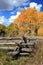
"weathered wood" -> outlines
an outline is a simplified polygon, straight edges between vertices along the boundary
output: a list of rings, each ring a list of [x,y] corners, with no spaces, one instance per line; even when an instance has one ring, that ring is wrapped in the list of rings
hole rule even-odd
[[[24,52],[32,52],[32,49],[30,48],[22,48],[21,51]]]
[[[29,53],[20,53],[20,55],[29,55]]]
[[[5,43],[0,43],[0,45],[8,45],[9,44],[13,45],[13,44],[17,46],[27,46],[25,45],[32,46],[36,44],[37,43],[32,42],[24,43],[20,43],[22,44],[17,43],[13,42],[15,43],[11,42],[6,43],[8,42],[3,42]]]
[[[14,42],[0,42],[0,45],[9,45],[7,44],[14,45],[12,44],[16,45],[16,43]]]
[[[18,45],[23,46],[27,46],[25,45],[32,46],[36,44],[32,42],[31,42],[27,42],[29,43],[23,43]]]
[[[16,48],[12,47],[0,47],[0,51],[1,49],[4,50],[14,50]]]
[[[27,38],[27,40],[37,40],[37,38]]]
[[[23,38],[21,37],[0,37],[0,40],[23,40]],[[37,38],[26,38],[26,40],[37,40]]]
[[[17,37],[0,37],[0,40],[22,40],[21,37],[15,38]]]
[[[18,51],[15,51],[7,53],[9,55],[15,56],[16,55],[20,52]]]

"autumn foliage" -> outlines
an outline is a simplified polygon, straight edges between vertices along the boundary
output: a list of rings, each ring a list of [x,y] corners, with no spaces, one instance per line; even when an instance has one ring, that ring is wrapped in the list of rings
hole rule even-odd
[[[16,23],[19,27],[19,29],[21,32],[25,31],[29,30],[27,31],[31,30],[32,34],[31,32],[32,35],[34,31],[35,34],[39,34],[40,33],[41,34],[38,29],[41,27],[43,27],[43,12],[36,12],[38,11],[34,8],[29,8],[27,9],[22,11],[20,15],[18,17],[14,22],[15,25]],[[40,31],[41,31],[41,30],[40,29]],[[43,33],[42,32],[42,34],[43,34]]]
[[[14,23],[11,23],[8,27],[4,27],[6,26],[0,24],[0,34],[1,32],[2,31],[3,31],[7,34],[4,35],[7,36],[13,37],[14,35],[14,37],[18,35],[23,35],[28,32],[28,35],[43,35],[43,12],[39,12],[34,8],[28,8],[24,10],[23,10],[19,16],[18,15],[17,19],[15,19]],[[2,34],[3,34],[4,33],[2,33]]]

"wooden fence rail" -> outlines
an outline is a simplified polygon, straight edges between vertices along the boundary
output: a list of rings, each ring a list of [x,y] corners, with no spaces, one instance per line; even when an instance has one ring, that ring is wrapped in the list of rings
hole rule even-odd
[[[0,37],[0,40],[23,40],[22,37],[17,37],[19,38],[15,37]],[[26,38],[26,40],[37,40],[37,38]]]
[[[0,47],[0,50],[14,50],[16,48],[12,47]]]

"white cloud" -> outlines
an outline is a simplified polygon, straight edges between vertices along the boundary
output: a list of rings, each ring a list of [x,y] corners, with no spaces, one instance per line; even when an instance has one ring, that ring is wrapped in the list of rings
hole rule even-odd
[[[22,5],[27,5],[27,3],[29,3],[29,0],[14,0],[15,3],[14,5],[17,7]],[[28,1],[28,2],[27,1]]]
[[[6,10],[13,10],[14,7],[16,11],[21,11],[27,7],[27,5],[31,7],[31,8],[35,7],[39,12],[41,10],[42,4],[38,4],[34,2],[30,2],[32,3],[28,2],[31,0],[0,0],[0,10],[6,9],[4,10],[8,9]],[[23,6],[25,7],[20,7]],[[12,13],[13,15],[13,12]]]
[[[0,16],[0,24],[6,25],[7,26],[9,22],[8,23],[8,18],[7,20],[4,16]]]
[[[14,14],[14,12],[11,12],[11,14]]]
[[[22,4],[24,6],[28,4],[29,2],[29,0],[0,0],[0,7],[1,11],[3,9],[8,9],[6,10],[13,9],[15,7],[20,7]]]
[[[35,7],[37,11],[40,11],[42,6],[42,4],[38,4],[34,2],[31,2],[29,6],[31,7],[29,8],[34,8]]]
[[[0,24],[3,24],[7,26],[8,25],[11,23],[13,23],[16,18],[20,15],[20,11],[19,13],[18,11],[16,16],[13,15],[9,17],[11,18],[6,19],[4,16],[0,16]]]
[[[5,18],[4,16],[0,16],[0,24],[4,24],[2,23],[7,20]]]
[[[18,11],[16,16],[12,15],[13,16],[9,16],[11,17],[7,20],[11,23],[15,21],[14,20],[20,15],[20,11],[19,13]]]

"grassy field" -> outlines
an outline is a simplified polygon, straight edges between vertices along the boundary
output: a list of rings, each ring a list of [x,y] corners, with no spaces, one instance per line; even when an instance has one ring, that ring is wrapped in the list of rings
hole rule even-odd
[[[19,59],[16,59],[16,60],[12,58],[12,57],[7,55],[8,51],[9,50],[5,51],[7,50],[0,50],[0,65],[43,65],[43,40],[39,40],[38,43],[36,52],[33,57],[27,56],[21,56],[17,58]]]

